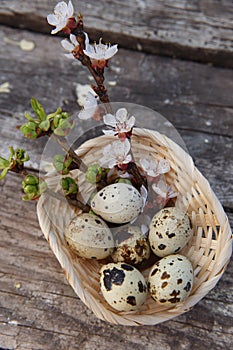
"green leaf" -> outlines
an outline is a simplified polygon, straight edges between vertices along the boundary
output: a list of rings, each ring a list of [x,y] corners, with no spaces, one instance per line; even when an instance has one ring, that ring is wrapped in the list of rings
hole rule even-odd
[[[53,160],[53,164],[54,166],[57,171],[57,172],[61,173],[63,171],[64,167],[64,158],[66,158],[62,155],[55,155]]]
[[[48,187],[45,181],[40,181],[39,184],[39,191],[38,192],[40,195],[47,190]]]
[[[55,112],[48,115],[47,116],[48,121],[49,120],[53,118],[59,114],[63,113],[62,112],[62,110],[60,106]]]
[[[31,122],[29,122],[24,124],[20,127],[20,131],[24,134],[23,135],[26,137],[30,139],[35,139],[39,136],[37,131],[36,128],[37,127],[35,123]]]
[[[5,168],[5,170],[4,168],[0,175],[0,180],[4,179],[4,178],[7,174],[7,173],[9,170],[9,168]]]
[[[34,118],[27,112],[24,113],[25,118],[32,122],[35,122]]]
[[[39,197],[34,195],[36,194],[32,193],[29,193],[22,197],[22,198],[24,201],[33,200]]]
[[[62,178],[61,182],[61,186],[64,191],[65,196],[67,196],[73,194],[77,194],[78,190],[78,186],[75,181],[75,180],[69,177],[65,177],[67,178]]]
[[[42,106],[38,101],[38,100],[33,97],[31,99],[31,105],[35,113],[39,118],[39,120],[42,120],[40,121],[46,120],[46,114],[43,107]]]
[[[23,183],[22,181],[23,186],[30,185],[37,185],[39,184],[39,180],[37,176],[31,175],[30,174],[28,175],[24,178]]]
[[[10,164],[10,162],[2,157],[0,157],[0,169],[3,169],[9,166]]]
[[[46,120],[42,121],[39,125],[40,129],[44,131],[48,131],[50,127],[50,123],[49,120]]]
[[[54,135],[55,134],[59,136],[65,136],[68,134],[60,128],[56,128],[54,131]]]

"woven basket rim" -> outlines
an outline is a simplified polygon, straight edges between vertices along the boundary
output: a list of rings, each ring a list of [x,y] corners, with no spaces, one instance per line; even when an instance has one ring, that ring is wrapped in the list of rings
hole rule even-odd
[[[37,209],[38,218],[41,229],[49,243],[53,252],[57,258],[65,273],[68,281],[78,296],[94,313],[99,318],[114,324],[131,325],[152,325],[163,322],[181,314],[189,310],[209,292],[216,284],[224,272],[232,254],[232,234],[228,219],[218,199],[212,190],[208,181],[194,165],[191,156],[172,140],[156,131],[145,129],[134,128],[132,142],[133,143],[134,137],[138,146],[140,139],[147,143],[147,140],[153,140],[153,147],[164,148],[168,154],[174,155],[178,164],[184,162],[188,164],[193,174],[193,187],[195,187],[195,193],[201,193],[201,199],[196,195],[201,204],[197,211],[197,216],[204,221],[206,215],[211,222],[205,225],[205,231],[207,232],[213,223],[213,217],[217,224],[215,226],[214,231],[219,227],[220,233],[215,243],[216,247],[215,251],[216,261],[214,261],[214,271],[208,271],[209,278],[206,281],[203,273],[203,281],[193,294],[191,294],[185,302],[179,304],[175,307],[168,309],[161,310],[155,314],[149,310],[136,312],[118,312],[107,306],[95,292],[93,296],[92,288],[87,285],[83,286],[82,281],[86,273],[84,259],[80,259],[78,264],[74,264],[72,257],[68,252],[62,241],[56,228],[52,225],[51,220],[48,214],[44,209],[45,203],[55,205],[52,199],[45,194],[41,196],[38,202]],[[101,142],[108,143],[114,139],[110,136],[104,135],[87,141],[76,151],[80,157],[84,158],[96,149],[96,144],[100,147]],[[201,238],[198,231],[197,240],[210,241],[206,246],[211,244],[210,234],[206,233],[206,238]],[[201,200],[212,204],[205,214]],[[213,257],[210,252],[209,257],[205,257],[207,262],[213,265]],[[56,176],[53,171],[52,176]]]

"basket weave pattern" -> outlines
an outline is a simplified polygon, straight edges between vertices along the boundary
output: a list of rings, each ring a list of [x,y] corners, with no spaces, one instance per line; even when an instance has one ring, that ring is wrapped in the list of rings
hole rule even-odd
[[[177,200],[176,205],[187,212],[192,222],[194,230],[194,237],[180,253],[188,257],[194,267],[194,285],[190,295],[186,301],[171,308],[160,306],[148,295],[146,303],[138,311],[120,312],[113,309],[105,302],[100,292],[99,277],[100,262],[76,257],[68,248],[64,239],[64,229],[73,217],[77,215],[79,211],[70,207],[67,203],[58,200],[45,194],[40,198],[37,208],[38,217],[40,226],[54,253],[65,272],[67,279],[80,299],[91,309],[98,318],[105,320],[114,324],[131,325],[153,325],[167,320],[189,310],[214,287],[222,275],[231,256],[232,250],[232,236],[227,217],[221,205],[210,187],[209,183],[195,167],[191,158],[181,147],[165,136],[155,131],[135,128],[132,139],[132,149],[136,162],[150,153],[158,159],[168,159],[172,168],[166,177],[166,181],[174,187],[179,194]],[[112,141],[112,137],[104,135],[85,142],[77,151],[78,155],[88,164],[95,162],[102,156],[102,149]],[[86,195],[83,200],[87,200],[93,188],[92,184],[87,184],[83,175],[77,170],[79,186]],[[60,176],[55,173],[47,178],[50,189],[57,190]],[[148,269],[142,272],[147,277]]]

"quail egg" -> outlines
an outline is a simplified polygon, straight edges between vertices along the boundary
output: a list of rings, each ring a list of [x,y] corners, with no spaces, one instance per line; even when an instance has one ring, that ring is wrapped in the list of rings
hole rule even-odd
[[[91,207],[94,212],[99,215],[105,220],[109,222],[116,223],[125,223],[130,221],[134,219],[138,216],[141,211],[143,203],[142,197],[135,187],[131,185],[123,183],[117,183],[106,186],[98,192],[94,197],[91,202]]]
[[[85,258],[96,259],[103,259],[109,256],[113,252],[114,246],[114,241],[110,230],[107,225],[102,219],[97,216],[93,214],[86,213],[82,213],[73,219],[69,224],[65,230],[64,236],[67,243],[70,248],[78,255]]]
[[[147,288],[145,280],[141,272],[134,267],[128,264],[124,263],[110,263],[101,267],[100,274],[100,281],[101,291],[105,300],[110,305],[115,309],[119,311],[126,311],[137,310],[145,302],[147,295]]]
[[[174,254],[163,258],[159,261],[154,264],[150,271],[148,278],[148,289],[153,299],[158,303],[167,306],[173,306],[180,302],[184,301],[189,295],[191,291],[193,284],[193,270],[191,262],[184,256],[179,254]]]
[[[191,226],[191,222],[187,214],[175,207],[168,207],[161,210],[153,217],[151,223],[150,222],[149,239],[150,245],[152,250],[157,256],[162,257],[175,253],[179,252],[187,243],[191,238],[193,234],[193,231]]]
[[[142,234],[141,229],[137,226],[127,226],[122,228],[121,228],[115,237],[115,242],[116,248],[113,254],[112,253],[112,258],[114,262],[125,262],[129,264],[136,265],[150,258],[150,248],[148,240],[145,235]]]

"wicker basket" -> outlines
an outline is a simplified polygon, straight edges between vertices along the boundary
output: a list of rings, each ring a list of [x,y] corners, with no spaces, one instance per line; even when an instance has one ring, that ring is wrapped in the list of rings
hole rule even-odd
[[[39,200],[37,208],[40,226],[54,253],[65,272],[67,279],[79,297],[94,313],[97,317],[114,324],[131,325],[153,325],[167,320],[188,311],[214,287],[222,275],[231,256],[232,250],[232,235],[228,220],[220,203],[212,191],[208,182],[195,167],[191,158],[184,150],[171,140],[157,132],[149,130],[135,128],[132,139],[132,149],[136,161],[147,154],[154,154],[158,158],[167,158],[172,166],[166,181],[172,183],[179,193],[178,205],[188,211],[194,228],[194,236],[187,246],[180,252],[188,257],[192,263],[195,276],[193,288],[190,295],[186,301],[171,308],[160,306],[148,295],[146,302],[139,311],[119,312],[111,308],[104,300],[100,292],[99,277],[100,262],[77,257],[68,249],[64,239],[64,228],[79,211],[74,210],[66,203],[44,194]],[[103,135],[85,142],[77,151],[78,155],[88,164],[99,159],[102,153],[102,148],[112,141],[111,137]],[[76,176],[79,176],[79,184],[87,195],[92,191],[91,184],[86,184],[83,176],[78,170]],[[59,176],[54,173],[48,179],[49,186],[54,189],[58,189]],[[148,272],[146,269],[143,273],[147,277]]]

